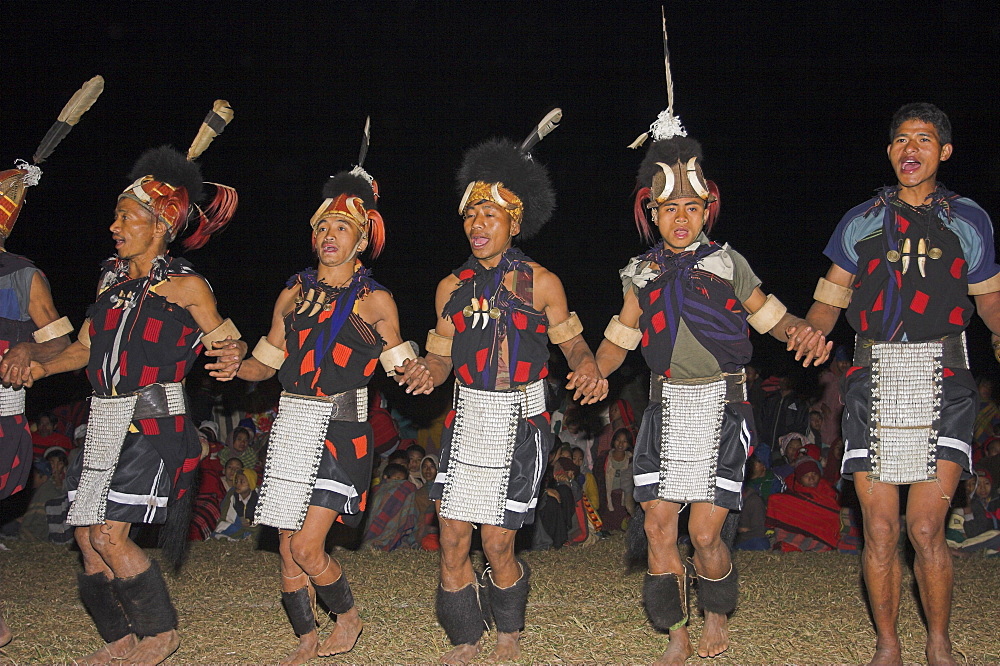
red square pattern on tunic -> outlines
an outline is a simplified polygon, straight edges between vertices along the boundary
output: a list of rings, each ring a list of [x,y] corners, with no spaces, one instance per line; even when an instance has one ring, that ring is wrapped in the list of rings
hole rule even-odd
[[[184,415],[176,415],[174,418],[174,426],[176,432],[184,432],[184,427],[185,419]]]
[[[363,436],[360,436],[352,439],[352,442],[355,448],[355,453],[358,460],[362,459],[366,455],[368,448],[367,441],[367,437]]]
[[[868,330],[868,319],[866,310],[861,310],[859,314],[860,318],[860,322],[862,331]]]
[[[896,217],[897,225],[900,232],[905,234],[909,226],[909,222],[906,218],[901,215],[897,214]]]
[[[140,386],[145,386],[157,382],[158,376],[158,368],[149,366],[143,366],[142,372],[140,378]]]
[[[338,458],[336,449],[332,441],[326,438],[325,443],[326,448],[328,449],[335,460]]]
[[[661,287],[650,292],[649,297],[649,304],[655,303],[659,298],[662,292]]]
[[[543,366],[539,373],[539,379],[543,379],[549,375],[548,370],[547,365]]]
[[[457,369],[457,373],[462,381],[466,384],[471,384],[473,380],[467,364],[464,364]]]
[[[127,362],[128,350],[123,350],[120,355],[119,372],[121,376],[127,376]]]
[[[643,347],[647,347],[649,343],[649,334],[648,330],[644,330],[642,335],[641,344]]]
[[[117,327],[122,315],[122,309],[117,308],[107,310],[104,323],[104,330],[113,330]]]
[[[657,312],[651,319],[650,321],[656,334],[660,333],[665,327],[665,316],[663,312]]]
[[[151,418],[149,419],[143,419],[139,421],[140,427],[144,435],[156,435],[160,434],[159,424],[156,419]]]
[[[880,258],[876,258],[869,261],[867,267],[867,272],[869,275],[877,268],[880,263]]]
[[[525,330],[527,326],[527,318],[525,314],[521,312],[514,312],[512,315],[512,319],[515,326],[518,330]]]
[[[185,375],[186,370],[187,362],[182,360],[176,364],[175,372],[173,382],[181,382]]]
[[[298,348],[302,349],[310,332],[311,332],[311,328],[299,331],[298,338],[299,338],[298,343]]]
[[[536,328],[535,332],[541,334],[546,332],[547,328],[545,324],[539,324]]]
[[[957,306],[950,312],[948,320],[950,324],[957,325],[962,325],[964,322],[963,314],[965,309]]]
[[[485,367],[487,359],[488,361],[489,350],[488,348],[484,348],[476,351],[476,366],[478,372],[482,372]]]
[[[198,329],[190,328],[186,326],[182,326],[182,331],[176,344],[179,348],[187,345],[187,337],[196,331]]]
[[[513,378],[515,382],[523,382],[527,381],[530,375],[531,363],[524,361],[519,361],[517,364],[515,373]]]
[[[446,416],[444,423],[445,428],[451,428],[453,422],[457,414],[456,410],[450,410]]]
[[[733,311],[737,303],[737,299],[728,299],[725,306],[727,310]]]
[[[371,359],[364,369],[364,376],[368,377],[372,375],[378,363],[378,359]]]
[[[962,274],[962,270],[965,264],[965,260],[959,257],[954,259],[950,268],[950,273],[954,279],[960,279]]]
[[[456,332],[460,333],[464,331],[466,327],[463,314],[459,312],[452,316],[452,322],[455,328]]]
[[[315,370],[314,350],[308,350],[303,356],[300,366],[300,376],[304,376]]]
[[[920,314],[924,314],[927,305],[929,301],[929,295],[918,290],[917,289],[910,304],[910,309]]]
[[[146,322],[142,336],[144,340],[154,343],[158,343],[163,323],[162,321],[154,318],[149,318]]]
[[[336,364],[341,367],[346,367],[352,354],[352,349],[349,347],[340,343],[335,343],[333,351],[333,359]]]
[[[884,292],[880,291],[872,308],[872,312],[882,311],[884,307]]]

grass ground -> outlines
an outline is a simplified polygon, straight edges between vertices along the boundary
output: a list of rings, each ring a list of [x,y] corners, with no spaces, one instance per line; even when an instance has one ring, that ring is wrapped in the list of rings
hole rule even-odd
[[[870,656],[875,637],[860,590],[858,557],[835,554],[739,553],[741,602],[730,623],[732,647],[712,663],[775,664],[865,663]],[[641,573],[625,574],[621,565],[623,540],[620,535],[590,547],[526,554],[534,572],[521,663],[649,663],[661,654],[667,639],[647,626],[641,605]],[[297,644],[280,604],[276,554],[254,550],[250,543],[195,543],[181,577],[167,577],[180,616],[181,646],[167,664],[274,663]],[[438,554],[418,551],[388,553],[339,551],[335,554],[345,567],[366,626],[357,646],[350,654],[313,663],[432,663],[449,647],[433,613]],[[12,643],[0,650],[0,664],[66,663],[97,648],[101,642],[76,593],[77,553],[45,544],[9,542],[10,552],[0,552],[0,608],[16,635]],[[984,560],[978,557],[957,561],[952,636],[958,661],[973,664],[1000,663],[1000,558]],[[904,591],[900,625],[905,661],[922,664],[924,633],[913,594],[910,572],[904,567]],[[703,625],[692,604],[692,632],[696,640]],[[485,637],[485,654],[492,648],[493,636]],[[329,624],[320,628],[321,637],[330,631]]]

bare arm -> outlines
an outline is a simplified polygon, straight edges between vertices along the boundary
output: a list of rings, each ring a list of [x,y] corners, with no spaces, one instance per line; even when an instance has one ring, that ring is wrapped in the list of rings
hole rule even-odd
[[[297,288],[286,288],[279,294],[272,312],[272,323],[266,338],[269,343],[278,349],[285,350],[286,344],[284,318],[294,305],[295,293]],[[278,371],[262,363],[252,356],[243,360],[238,370],[237,377],[249,381],[263,381],[272,377]],[[206,350],[206,356],[217,356],[225,350]]]
[[[223,320],[217,309],[216,299],[207,282],[199,276],[179,276],[155,286],[156,291],[170,301],[187,309],[203,333],[209,333],[222,324]],[[215,349],[226,351],[221,355],[214,355],[216,361],[205,365],[210,375],[221,381],[229,381],[236,376],[239,366],[247,351],[246,341],[226,339],[215,343]]]
[[[86,367],[89,361],[90,349],[77,341],[72,343],[61,352],[43,364],[36,361],[32,362],[29,370],[30,374],[22,384],[26,387],[31,387],[35,381],[48,376],[65,372],[75,371]]]
[[[422,358],[407,360],[402,369],[402,373],[395,378],[399,384],[407,387],[405,392],[417,395],[431,393],[434,387],[438,386],[446,380],[452,369],[451,358],[428,353]],[[450,275],[439,283],[435,298],[435,308],[437,315],[436,334],[453,339],[455,332],[454,323],[441,315],[444,308],[458,284],[458,279]]]
[[[0,363],[0,379],[5,385],[18,386],[29,371],[32,360],[43,363],[52,359],[70,345],[69,335],[62,335],[42,343],[24,342],[16,345],[7,352]],[[35,272],[32,278],[29,295],[28,313],[36,327],[40,329],[59,319],[59,315],[46,282],[39,272]]]
[[[832,342],[827,341],[824,333],[813,329],[806,320],[786,312],[781,318],[768,332],[773,337],[782,342],[787,342],[787,350],[796,352],[794,359],[803,361],[803,367],[807,367],[811,364],[818,365],[826,361],[832,348]],[[758,286],[743,303],[744,307],[751,313],[755,313],[764,306],[767,298],[762,290]]]
[[[567,376],[568,382],[566,389],[575,390],[573,400],[581,400],[581,404],[588,404],[600,401],[607,397],[608,389],[608,382],[601,374],[593,354],[582,335],[579,334],[559,345],[571,370]],[[559,324],[567,320],[570,314],[564,289],[560,279],[551,272],[540,267],[534,271],[534,291],[535,309],[544,312],[551,326]]]
[[[995,357],[1000,361],[1000,291],[996,291],[974,296],[977,311],[980,317],[990,330],[992,334],[991,338]]]
[[[599,347],[596,356],[597,365],[602,376],[607,377],[621,366],[627,356],[629,350],[623,348],[604,338]],[[626,293],[619,317],[620,323],[631,328],[637,328],[641,311],[635,292],[631,289]]]

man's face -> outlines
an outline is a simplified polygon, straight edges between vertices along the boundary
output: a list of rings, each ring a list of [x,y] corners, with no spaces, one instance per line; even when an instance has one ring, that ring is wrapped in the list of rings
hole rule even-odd
[[[37,430],[40,435],[44,436],[48,436],[52,434],[53,430],[53,424],[46,415],[39,418],[37,425]]]
[[[514,222],[510,214],[498,204],[489,200],[481,200],[475,204],[471,203],[466,207],[463,222],[463,229],[469,241],[473,256],[486,265],[495,265],[504,251],[510,247],[513,237],[520,232],[520,225]]]
[[[420,468],[422,456],[419,451],[415,450],[407,453],[407,468],[412,473],[416,473]]]
[[[354,224],[339,216],[322,219],[317,225],[313,233],[313,248],[322,266],[333,267],[341,265],[353,259],[356,253],[362,251],[367,244],[367,240],[361,240],[361,232]]]
[[[992,483],[986,475],[978,475],[978,483],[976,489],[976,494],[982,499],[988,499],[992,489]]]
[[[672,252],[680,252],[696,240],[707,220],[708,210],[704,201],[697,197],[673,199],[669,200],[658,206],[656,210],[656,224],[668,250]]]
[[[164,237],[166,232],[166,225],[154,219],[153,215],[136,201],[126,197],[121,197],[118,202],[115,212],[115,217],[110,229],[117,254],[120,259],[131,259],[144,254]]]
[[[901,187],[912,188],[927,183],[934,183],[940,162],[947,160],[952,155],[952,144],[942,144],[936,127],[932,124],[916,119],[911,119],[904,122],[897,128],[896,133],[887,149],[887,153]]]
[[[814,471],[809,471],[802,475],[801,479],[799,480],[799,484],[806,487],[813,488],[817,487],[820,479],[819,474]]]

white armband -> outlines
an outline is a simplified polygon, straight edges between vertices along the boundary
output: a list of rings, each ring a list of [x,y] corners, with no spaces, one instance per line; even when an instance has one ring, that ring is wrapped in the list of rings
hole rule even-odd
[[[239,340],[241,335],[232,320],[228,318],[217,327],[211,331],[203,334],[201,341],[206,348],[211,349],[214,342],[224,340],[229,336],[234,340]]]
[[[628,327],[620,322],[619,315],[614,315],[607,325],[604,335],[610,342],[623,349],[629,350],[633,350],[637,348],[641,341],[642,335],[641,331],[637,328]]]
[[[73,332],[72,324],[68,318],[64,316],[33,332],[33,338],[36,343],[42,343],[68,334]]]
[[[91,319],[87,317],[84,321],[80,329],[79,329],[77,341],[83,346],[89,350],[91,346],[90,332],[89,331],[91,324]]]
[[[767,333],[773,329],[787,312],[787,307],[782,304],[773,294],[769,294],[761,308],[754,313],[747,317],[747,321],[757,332],[762,334]]]
[[[443,357],[451,357],[453,338],[438,334],[432,329],[428,331],[427,340],[425,346],[427,352]]]
[[[853,289],[835,283],[828,280],[824,277],[820,277],[813,295],[814,300],[831,306],[843,309],[847,308],[850,304],[853,293]]]
[[[406,360],[418,358],[418,347],[416,343],[411,341],[405,341],[397,345],[380,353],[379,359],[388,377],[392,377],[396,375],[395,367],[403,365]]]
[[[261,337],[254,349],[251,355],[262,364],[276,370],[280,369],[286,356],[284,351],[270,343],[265,337]]]
[[[583,332],[583,326],[576,312],[571,312],[568,318],[562,322],[548,328],[548,336],[551,343],[558,345],[570,340]]]

